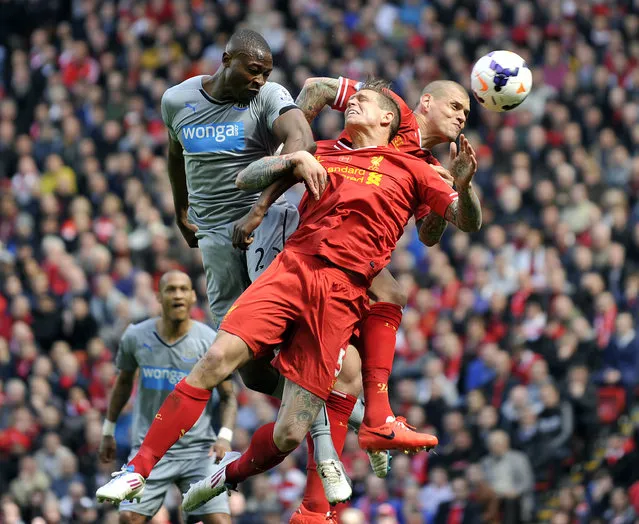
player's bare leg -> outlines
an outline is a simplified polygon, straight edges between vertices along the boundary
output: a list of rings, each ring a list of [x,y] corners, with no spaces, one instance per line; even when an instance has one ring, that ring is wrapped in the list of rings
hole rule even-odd
[[[234,371],[251,359],[252,354],[245,342],[240,338],[224,331],[220,330],[215,341],[204,356],[193,368],[187,377],[178,383],[161,406],[137,454],[110,482],[97,490],[96,496],[99,501],[107,501],[118,504],[123,500],[141,496],[145,481],[153,468],[171,446],[193,426],[203,412],[210,397],[211,391]],[[227,453],[221,464],[234,459],[240,454]]]
[[[324,405],[324,400],[291,381],[286,380],[282,402],[276,422],[261,426],[254,434],[247,450],[240,456],[227,461],[223,460],[214,474],[192,485],[183,500],[183,508],[187,511],[193,511],[212,498],[224,492],[228,485],[234,486],[250,477],[266,471],[280,464],[290,453],[296,449],[305,437],[315,419]]]
[[[438,443],[435,436],[417,433],[406,421],[403,417],[395,417],[389,403],[388,390],[388,382],[392,368],[396,341],[396,333],[401,321],[403,307],[406,301],[398,284],[387,269],[383,269],[373,281],[368,292],[378,300],[371,307],[369,312],[362,322],[358,347],[362,362],[362,378],[365,401],[364,418],[359,430],[359,445],[368,451],[378,451],[390,449],[396,449],[408,452],[414,452],[435,447]]]

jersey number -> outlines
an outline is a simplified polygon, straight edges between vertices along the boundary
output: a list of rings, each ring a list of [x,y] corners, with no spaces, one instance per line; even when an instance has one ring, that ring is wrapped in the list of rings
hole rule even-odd
[[[265,250],[262,248],[257,248],[255,253],[259,253],[259,258],[256,265],[255,270],[256,272],[261,270],[264,269],[264,265],[262,264],[263,258],[264,260]],[[275,251],[276,255],[280,253],[281,251],[278,247],[273,247],[271,248]]]

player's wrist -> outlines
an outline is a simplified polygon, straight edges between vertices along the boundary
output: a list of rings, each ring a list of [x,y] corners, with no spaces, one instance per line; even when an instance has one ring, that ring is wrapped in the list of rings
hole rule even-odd
[[[217,438],[227,440],[228,442],[232,442],[233,435],[233,431],[229,428],[225,427],[221,427],[217,435]]]
[[[103,436],[114,437],[116,425],[116,422],[113,422],[105,418],[105,419],[103,423],[102,434]]]
[[[264,218],[268,209],[269,208],[265,205],[258,202],[256,202],[252,207],[250,213],[255,217]]]

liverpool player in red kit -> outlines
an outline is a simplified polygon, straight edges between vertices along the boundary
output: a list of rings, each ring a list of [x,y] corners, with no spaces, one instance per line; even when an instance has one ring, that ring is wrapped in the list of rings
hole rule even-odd
[[[399,110],[395,101],[380,89],[364,88],[350,98],[346,114],[346,128],[352,141],[352,150],[342,150],[335,141],[320,143],[316,158],[307,153],[296,153],[282,157],[268,157],[254,163],[240,174],[247,178],[259,178],[265,185],[291,172],[298,176],[315,172],[319,178],[328,174],[328,187],[318,201],[306,197],[302,203],[300,225],[274,263],[236,302],[223,322],[215,342],[187,378],[181,381],[162,406],[137,455],[113,482],[118,484],[118,499],[123,500],[132,494],[125,487],[135,481],[143,481],[168,448],[196,422],[208,400],[211,389],[241,365],[281,344],[281,350],[273,363],[286,379],[282,404],[276,422],[258,428],[245,454],[230,453],[219,463],[219,471],[191,487],[184,500],[184,509],[192,509],[224,491],[226,484],[235,484],[277,465],[300,444],[331,390],[339,371],[346,346],[367,305],[366,291],[371,280],[387,263],[405,225],[423,202],[463,230],[476,230],[481,221],[479,203],[471,185],[472,173],[457,177],[458,195],[424,162],[387,147],[399,126]],[[429,448],[437,444],[436,437],[411,432],[411,447]],[[469,156],[472,151],[463,139],[460,154]],[[381,439],[395,436],[380,434]]]
[[[389,454],[373,451],[379,447],[389,447],[389,442],[379,438],[379,434],[390,434],[402,419],[393,416],[388,400],[388,381],[393,363],[397,329],[400,325],[405,298],[388,269],[384,269],[373,280],[368,294],[374,301],[359,326],[360,335],[356,343],[357,349],[349,345],[334,393],[326,402],[326,413],[320,413],[311,429],[312,439],[308,439],[309,457],[307,468],[307,483],[303,504],[292,520],[297,523],[326,522],[325,515],[329,508],[326,500],[328,494],[326,477],[317,473],[315,464],[334,457],[332,453],[340,453],[346,436],[344,420],[349,414],[342,414],[345,403],[337,393],[342,392],[358,395],[363,381],[364,395],[367,399],[366,412],[356,407],[347,424],[360,434],[360,446],[367,450],[376,476],[385,477],[389,468]],[[468,95],[462,85],[446,80],[430,82],[424,89],[417,106],[412,111],[401,98],[391,91],[386,92],[398,103],[401,114],[401,125],[390,146],[427,162],[452,185],[454,178],[431,154],[430,149],[439,143],[450,142],[451,156],[450,170],[456,173],[463,158],[457,159],[456,140],[465,123],[470,103]],[[361,87],[362,83],[344,78],[312,78],[307,80],[296,102],[310,124],[326,105],[344,112],[350,97]],[[287,189],[296,183],[295,178],[277,180],[273,185],[265,189],[249,214],[237,224],[233,244],[244,249],[251,243],[251,234],[272,203]],[[415,214],[421,241],[430,246],[438,242],[447,222],[423,204]],[[348,132],[344,130],[336,146],[345,149],[352,148]],[[359,373],[359,357],[351,355],[359,353],[362,357],[361,380]],[[323,483],[326,498],[320,487]]]

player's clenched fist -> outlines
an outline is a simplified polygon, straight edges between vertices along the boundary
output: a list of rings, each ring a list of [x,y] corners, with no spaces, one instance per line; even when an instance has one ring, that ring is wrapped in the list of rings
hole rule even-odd
[[[299,151],[291,154],[289,158],[293,165],[293,174],[299,179],[304,181],[308,190],[318,201],[327,185],[327,175],[326,171],[319,161],[316,160],[314,156],[306,151]]]

